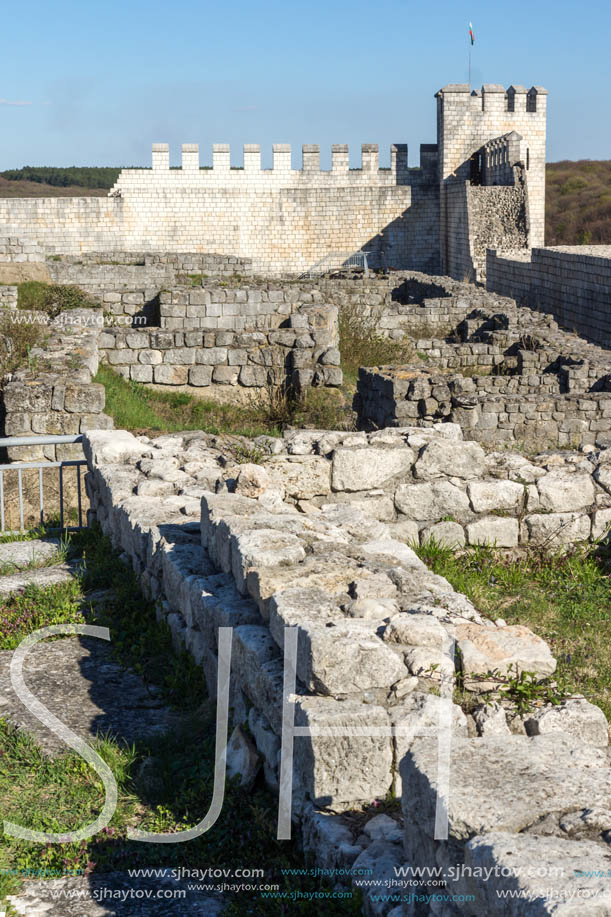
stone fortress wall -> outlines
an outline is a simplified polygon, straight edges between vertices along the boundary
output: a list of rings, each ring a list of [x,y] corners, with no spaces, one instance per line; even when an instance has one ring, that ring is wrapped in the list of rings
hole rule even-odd
[[[487,264],[487,288],[551,315],[564,327],[584,336],[606,348],[611,348],[611,246],[580,246],[537,248],[527,251],[488,251]]]
[[[420,168],[409,167],[407,145],[393,144],[389,168],[380,168],[377,144],[362,144],[360,168],[351,168],[347,145],[333,145],[331,169],[321,170],[319,146],[303,146],[301,169],[293,169],[290,146],[274,144],[272,168],[262,169],[259,145],[245,145],[242,167],[231,167],[229,146],[214,144],[211,167],[201,167],[197,144],[183,144],[181,169],[171,169],[168,144],[154,143],[151,169],[123,169],[108,198],[30,199],[0,200],[0,235],[9,240],[10,255],[68,254],[76,256],[93,251],[214,252],[229,258],[249,259],[257,273],[303,272],[330,258],[341,259],[355,252],[368,251],[374,265],[482,278],[485,273],[485,244],[506,248],[543,244],[546,91],[539,87],[484,85],[481,90],[471,92],[468,86],[450,84],[438,92],[437,143],[420,146]],[[29,250],[12,250],[18,238]]]
[[[347,146],[333,146],[331,170],[320,170],[318,146],[303,147],[303,169],[292,169],[290,146],[275,144],[273,169],[262,169],[259,146],[246,145],[243,168],[231,168],[229,147],[215,144],[212,168],[200,168],[197,144],[183,144],[181,169],[170,169],[167,143],[153,145],[153,169],[125,169],[107,198],[0,200],[0,223],[22,228],[22,235],[43,245],[49,253],[77,254],[90,251],[217,252],[224,256],[251,259],[259,273],[297,272],[306,270],[330,254],[369,250],[384,258],[387,266],[435,270],[438,266],[438,199],[436,146],[422,146],[420,168],[408,168],[406,145],[393,145],[390,169],[379,169],[377,145],[363,144],[361,169],[350,169]]]
[[[176,647],[190,651],[216,698],[220,627],[232,628],[230,715],[230,746],[249,758],[251,780],[260,768],[269,787],[278,793],[284,691],[296,726],[313,730],[294,739],[292,793],[293,826],[317,864],[362,887],[367,915],[418,915],[413,896],[405,906],[373,897],[406,892],[394,867],[452,866],[445,889],[409,885],[409,893],[472,894],[475,900],[460,904],[461,915],[506,914],[506,902],[496,892],[518,889],[538,900],[551,886],[554,901],[577,886],[604,891],[606,880],[577,879],[573,869],[607,870],[611,796],[607,722],[601,710],[579,696],[520,715],[508,704],[475,700],[468,713],[452,702],[450,677],[459,671],[467,693],[478,693],[488,672],[510,674],[514,665],[543,677],[552,675],[557,664],[546,643],[525,627],[483,617],[467,598],[421,563],[408,543],[431,532],[450,541],[462,525],[440,521],[449,509],[465,524],[471,544],[523,531],[564,544],[588,537],[590,503],[611,522],[610,450],[537,456],[532,462],[520,455],[487,453],[476,443],[462,441],[459,427],[442,423],[435,429],[406,428],[365,433],[294,431],[279,441],[264,437],[254,440],[263,456],[259,465],[236,464],[227,445],[197,432],[147,439],[119,431],[86,434],[87,486],[95,517],[136,573],[171,630]],[[434,840],[438,760],[451,729],[447,841]],[[402,799],[404,819],[395,811],[359,822],[343,815],[391,793]],[[296,685],[284,684],[286,632],[297,634]],[[460,864],[489,866],[487,882],[478,870],[458,874]],[[531,505],[525,518],[518,519],[517,507],[526,492]],[[525,867],[534,861],[540,868],[535,877]]]

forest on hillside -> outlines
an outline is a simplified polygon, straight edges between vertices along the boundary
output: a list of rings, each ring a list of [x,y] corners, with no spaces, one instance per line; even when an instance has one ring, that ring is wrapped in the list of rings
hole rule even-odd
[[[546,245],[611,244],[611,161],[581,160],[548,163],[546,170]],[[118,167],[71,167],[63,168],[26,166],[22,168],[0,172],[0,197],[73,195],[78,194],[103,194],[113,186],[120,172]]]
[[[548,163],[546,169],[546,245],[601,244],[611,244],[611,161],[580,160]]]

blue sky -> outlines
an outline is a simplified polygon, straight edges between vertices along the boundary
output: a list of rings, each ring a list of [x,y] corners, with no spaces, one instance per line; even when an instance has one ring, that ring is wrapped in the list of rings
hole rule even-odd
[[[611,5],[600,0],[587,4],[516,0],[510,3],[385,0],[311,0],[306,4],[289,4],[285,0],[233,1],[229,4],[177,0],[161,4],[153,0],[107,0],[103,5],[70,0],[5,5],[3,16],[3,52],[0,58],[0,169],[32,165],[149,165],[152,141],[168,141],[176,164],[182,142],[199,142],[202,165],[211,162],[212,142],[231,142],[233,164],[240,164],[242,143],[261,143],[265,165],[270,165],[272,142],[292,143],[296,165],[302,143],[320,143],[322,164],[329,164],[331,143],[350,143],[353,164],[358,164],[361,142],[379,142],[382,164],[387,164],[390,142],[408,142],[410,165],[417,165],[419,143],[435,141],[435,91],[446,83],[467,81],[468,23],[472,19],[476,36],[472,82],[539,84],[549,89],[548,159],[611,158],[611,125],[609,99]]]

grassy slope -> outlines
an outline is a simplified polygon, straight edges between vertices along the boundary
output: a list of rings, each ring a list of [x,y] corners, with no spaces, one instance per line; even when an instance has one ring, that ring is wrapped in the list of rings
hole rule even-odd
[[[607,717],[611,719],[611,566],[608,556],[596,555],[586,549],[563,555],[543,554],[531,551],[516,559],[490,548],[478,548],[456,553],[439,547],[433,543],[416,549],[420,556],[437,573],[447,578],[455,589],[467,595],[478,610],[494,619],[501,617],[509,624],[524,624],[548,642],[558,661],[557,679],[570,691],[584,694],[603,709]]]

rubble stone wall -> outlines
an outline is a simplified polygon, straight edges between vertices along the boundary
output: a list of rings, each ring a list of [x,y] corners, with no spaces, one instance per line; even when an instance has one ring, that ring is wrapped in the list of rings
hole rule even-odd
[[[0,308],[5,308],[14,309],[17,307],[18,293],[18,288],[14,285],[0,285]]]
[[[64,312],[48,328],[48,336],[30,351],[29,365],[14,372],[4,384],[0,394],[3,436],[31,436],[36,434],[75,435],[93,429],[111,429],[113,420],[104,413],[105,393],[103,385],[91,381],[98,369],[98,341],[102,328],[100,311],[84,309]],[[14,446],[6,448],[9,461],[66,460],[83,457],[81,444],[59,444],[47,446]]]
[[[465,524],[470,543],[487,540],[512,543],[521,531],[567,544],[589,537],[592,505],[611,524],[610,450],[537,456],[532,462],[519,455],[487,453],[476,443],[463,441],[458,426],[441,424],[434,431],[411,428],[364,433],[296,431],[279,441],[264,436],[254,441],[264,455],[260,465],[243,465],[232,458],[231,443],[195,432],[149,439],[121,432],[86,434],[87,488],[95,518],[134,570],[172,632],[176,648],[186,648],[201,667],[213,698],[217,691],[219,627],[232,627],[230,748],[248,752],[248,781],[261,769],[267,785],[278,792],[284,692],[296,725],[313,731],[295,738],[292,799],[294,827],[321,867],[351,871],[357,886],[364,867],[379,884],[363,887],[366,913],[399,917],[402,911],[391,902],[374,901],[372,894],[401,891],[394,866],[459,865],[472,859],[503,865],[512,853],[527,861],[537,848],[544,863],[557,861],[559,846],[567,860],[588,857],[597,867],[607,856],[604,838],[611,802],[611,772],[607,763],[608,726],[602,711],[578,696],[522,716],[503,703],[478,705],[467,716],[445,687],[458,666],[468,692],[492,669],[509,674],[516,665],[543,677],[553,674],[556,663],[546,643],[524,626],[486,619],[442,577],[432,574],[409,546],[409,542],[444,535],[438,526],[463,526],[440,519],[450,510]],[[448,842],[434,841],[438,740],[441,712],[452,729]],[[476,878],[449,881],[452,893],[477,892],[477,902],[466,914],[505,914],[507,904],[494,892],[514,888],[514,877],[497,869],[490,889]],[[363,820],[362,827],[341,814],[389,795],[402,796],[405,821],[396,812]],[[284,685],[284,641],[291,632],[297,638],[296,684]],[[554,873],[544,881],[558,891],[565,880]],[[528,515],[519,520],[516,508],[526,494]]]
[[[299,304],[281,291],[241,290],[182,290],[160,293],[160,327],[139,330],[116,327],[106,329],[100,339],[101,354],[114,370],[134,381],[167,385],[188,385],[200,388],[212,385],[257,387],[288,382],[298,391],[310,385],[339,386],[342,381],[338,343],[337,308],[324,304]]]

